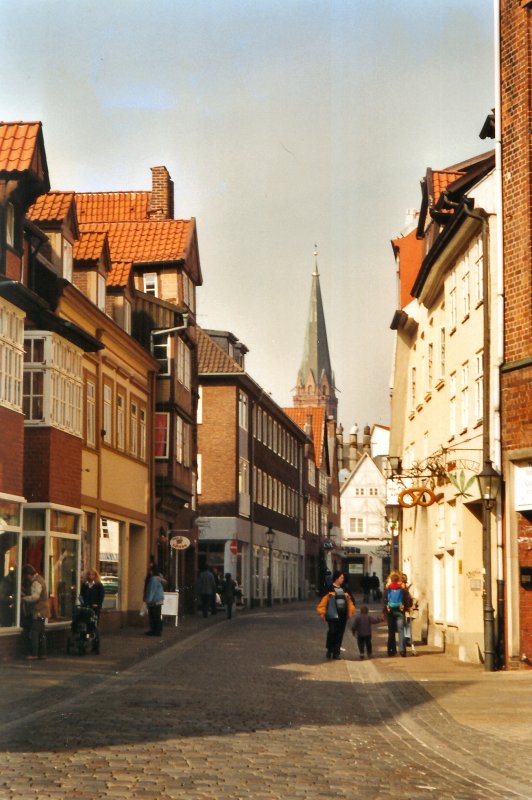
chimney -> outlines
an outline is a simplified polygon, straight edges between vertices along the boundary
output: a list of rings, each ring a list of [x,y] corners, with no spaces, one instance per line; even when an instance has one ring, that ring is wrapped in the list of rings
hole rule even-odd
[[[149,215],[151,219],[165,220],[174,218],[174,185],[166,166],[158,166],[151,168],[152,176],[152,186]]]
[[[365,452],[370,453],[371,449],[371,433],[370,426],[366,425],[364,429],[363,442],[363,448]]]
[[[349,470],[352,471],[355,467],[358,460],[358,425],[356,424],[351,427],[349,438]]]
[[[341,423],[336,428],[337,450],[337,454],[338,472],[343,468],[343,451],[344,447],[343,438],[343,427]]]

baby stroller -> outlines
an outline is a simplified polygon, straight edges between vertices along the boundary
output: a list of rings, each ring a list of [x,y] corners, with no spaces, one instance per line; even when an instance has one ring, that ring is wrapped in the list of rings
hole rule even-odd
[[[70,633],[67,642],[67,653],[77,651],[78,655],[85,655],[89,646],[94,654],[99,654],[100,650],[100,638],[98,628],[98,619],[96,613],[92,608],[81,605],[77,605],[74,610]]]

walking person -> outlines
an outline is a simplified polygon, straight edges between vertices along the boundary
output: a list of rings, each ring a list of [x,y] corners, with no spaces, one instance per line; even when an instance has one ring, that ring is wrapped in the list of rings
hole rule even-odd
[[[145,590],[144,600],[148,610],[148,616],[150,629],[145,635],[157,636],[161,636],[162,632],[162,608],[164,601],[164,593],[163,586],[158,574],[157,568],[154,564],[150,564]]]
[[[89,569],[86,573],[84,582],[82,584],[80,592],[81,599],[84,606],[92,609],[95,613],[97,618],[97,622],[99,622],[100,615],[104,600],[105,594],[105,587],[101,581],[99,573],[94,569]]]
[[[338,570],[333,573],[331,588],[322,598],[318,604],[316,610],[320,617],[328,622],[328,629],[326,643],[326,654],[329,659],[340,659],[342,642],[347,620],[351,618],[356,609],[350,595],[342,587],[345,578],[342,572]]]
[[[226,608],[227,619],[232,619],[232,611],[235,600],[237,586],[236,582],[232,578],[231,573],[225,573],[225,580],[222,585],[221,590],[221,599]]]
[[[32,565],[23,565],[22,572],[23,583],[26,587],[26,594],[21,595],[27,616],[32,618],[29,627],[29,638],[31,646],[31,654],[26,657],[27,660],[46,659],[46,643],[45,624],[50,615],[50,611],[47,588],[44,579],[40,576]]]
[[[392,571],[387,580],[384,592],[384,612],[386,616],[388,625],[388,639],[387,648],[388,656],[392,657],[397,654],[397,648],[396,635],[398,638],[399,652],[402,657],[406,657],[405,632],[405,611],[410,608],[412,604],[409,592],[405,582],[404,583],[400,572]]]
[[[372,655],[372,625],[382,622],[383,618],[370,615],[367,605],[363,605],[358,613],[354,617],[352,625],[352,633],[356,638],[361,661],[365,658],[365,650],[369,659]]]
[[[213,605],[215,605],[216,583],[213,573],[209,570],[207,566],[204,566],[199,574],[196,587],[198,597],[200,598],[203,617],[207,618],[210,609],[214,614]]]
[[[373,573],[370,579],[372,594],[372,599],[375,601],[379,601],[381,598],[380,581],[375,571]]]

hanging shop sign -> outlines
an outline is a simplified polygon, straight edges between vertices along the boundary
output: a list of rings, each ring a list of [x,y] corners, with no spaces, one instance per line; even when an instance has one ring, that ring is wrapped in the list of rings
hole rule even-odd
[[[416,506],[427,507],[437,502],[444,496],[440,493],[436,494],[429,488],[421,486],[414,486],[400,492],[398,499],[399,504],[404,508],[412,508]]]
[[[178,536],[173,536],[170,540],[170,547],[175,550],[183,550],[188,548],[191,543],[189,539],[180,535],[176,535]]]

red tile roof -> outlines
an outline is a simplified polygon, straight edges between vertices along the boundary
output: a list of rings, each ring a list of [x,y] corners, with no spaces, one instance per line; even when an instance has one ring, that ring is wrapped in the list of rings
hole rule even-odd
[[[74,260],[81,261],[97,262],[102,255],[106,244],[107,234],[104,232],[91,232],[83,232],[80,239],[74,243]]]
[[[193,220],[163,220],[155,221],[81,224],[80,228],[83,232],[91,230],[107,231],[112,261],[128,261],[140,264],[174,261],[180,261],[185,259],[193,231]]]
[[[303,406],[299,407],[286,407],[282,410],[304,431],[309,415],[311,418],[311,430],[315,453],[316,465],[320,468],[322,461],[324,444],[325,426],[325,408],[312,406]]]
[[[27,212],[29,219],[35,222],[58,222],[64,220],[70,209],[74,196],[74,192],[56,191],[52,191],[40,196]]]
[[[13,172],[22,172],[31,169],[41,130],[41,122],[0,122],[0,171]]]
[[[207,333],[200,328],[196,327],[197,336],[198,370],[198,374],[209,374],[244,373],[244,370],[217,344],[213,341]]]
[[[396,254],[399,253],[399,273],[400,295],[400,309],[404,308],[412,299],[411,291],[420,269],[423,258],[423,250],[424,244],[422,240],[417,238],[417,230],[415,229],[405,236],[392,240],[392,246]]]
[[[146,221],[149,217],[150,191],[118,191],[111,192],[77,193],[76,198],[79,223],[106,222],[123,222]]]
[[[433,180],[433,202],[435,206],[441,195],[451,183],[464,175],[465,173],[461,171],[439,170],[432,172]]]

